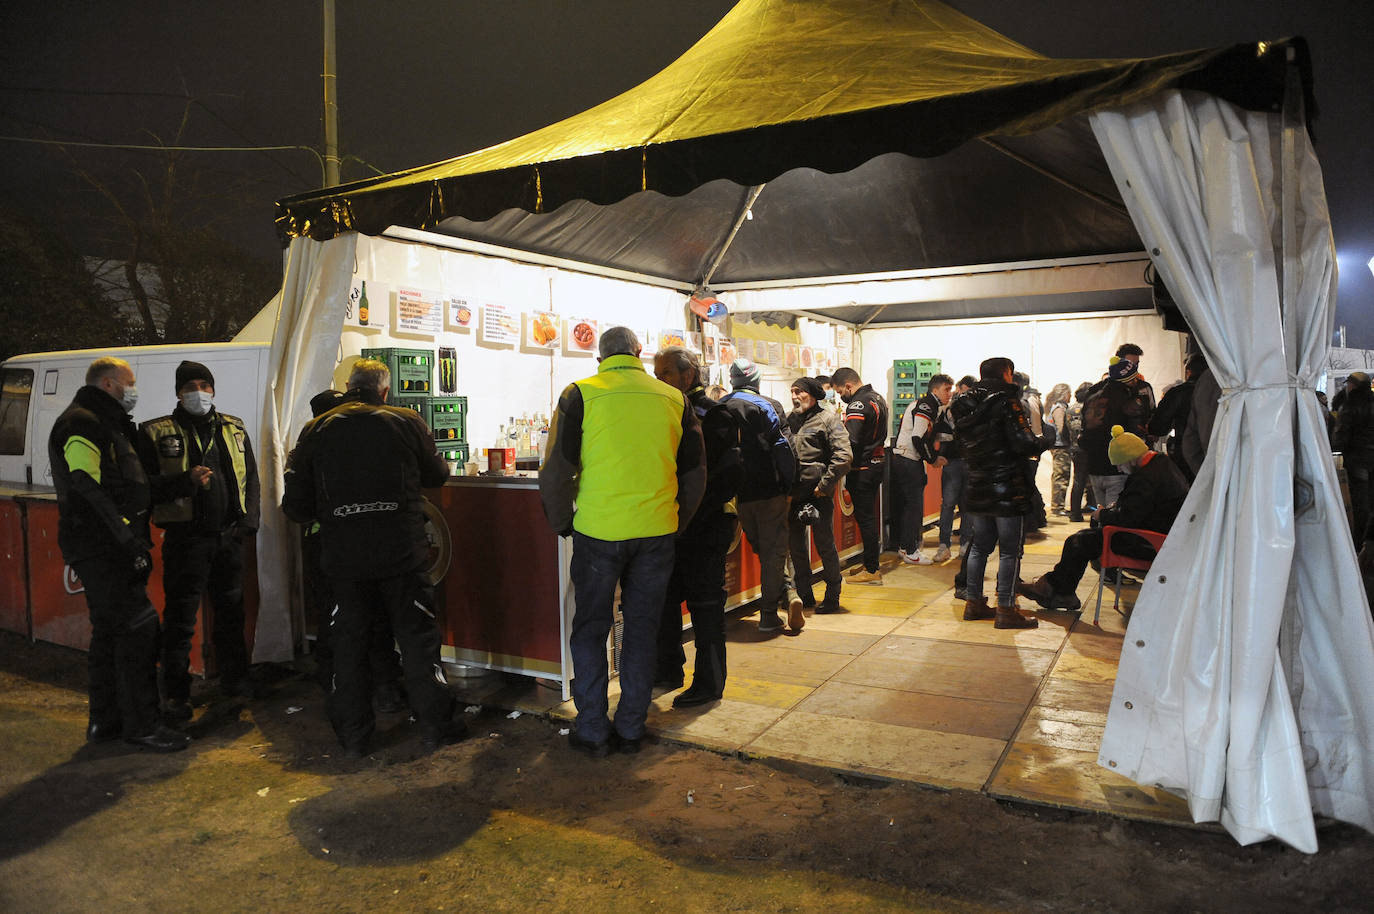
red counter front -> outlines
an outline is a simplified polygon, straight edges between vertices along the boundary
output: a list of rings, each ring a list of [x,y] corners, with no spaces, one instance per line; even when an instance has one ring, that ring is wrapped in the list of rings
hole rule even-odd
[[[442,514],[452,553],[448,569],[437,586],[446,659],[465,664],[560,679],[566,640],[561,606],[566,585],[565,564],[560,556],[560,542],[546,523],[536,483],[531,479],[458,479],[426,495]]]
[[[86,651],[90,636],[89,614],[80,580],[64,560],[57,542],[58,508],[50,488],[7,486],[0,494],[0,551],[6,558],[0,578],[0,627],[40,640]],[[258,592],[254,542],[245,545],[244,586],[246,641],[251,653],[258,611]],[[162,589],[161,549],[164,533],[154,527],[151,573],[147,589],[150,600],[161,614],[165,601]],[[201,629],[213,623],[212,608],[203,605],[192,644],[191,671],[203,674],[207,666],[202,647]],[[213,673],[212,656],[207,664]]]

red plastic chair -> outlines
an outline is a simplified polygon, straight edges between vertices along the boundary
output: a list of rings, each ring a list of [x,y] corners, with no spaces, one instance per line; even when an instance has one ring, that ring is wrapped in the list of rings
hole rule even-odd
[[[1166,534],[1144,529],[1113,526],[1108,525],[1102,528],[1103,538],[1102,552],[1099,560],[1100,564],[1099,580],[1097,588],[1096,607],[1093,624],[1098,625],[1102,600],[1102,591],[1108,570],[1118,569],[1114,585],[1114,610],[1120,613],[1119,607],[1121,584],[1120,570],[1148,571],[1153,560],[1134,558],[1117,554],[1112,550],[1112,541],[1115,534],[1122,533],[1132,534],[1150,543],[1158,554],[1166,538]]]

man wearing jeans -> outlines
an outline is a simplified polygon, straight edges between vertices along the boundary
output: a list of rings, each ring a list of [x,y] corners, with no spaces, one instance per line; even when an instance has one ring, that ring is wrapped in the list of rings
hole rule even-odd
[[[665,593],[674,564],[676,534],[686,527],[702,496],[706,480],[702,438],[695,413],[680,391],[648,375],[640,361],[640,343],[628,328],[612,327],[600,336],[598,374],[569,385],[560,396],[540,474],[540,490],[547,519],[558,535],[574,537],[571,573],[576,605],[569,644],[575,670],[571,689],[578,716],[568,741],[573,748],[599,758],[612,751],[637,752],[644,730],[655,671],[657,638]],[[620,665],[621,694],[613,725],[608,715],[606,642],[614,621],[613,602],[619,585],[624,632]]]
[[[1022,545],[1023,520],[1032,510],[1029,478],[1025,471],[1025,459],[1044,450],[1050,442],[1032,432],[1013,376],[1014,366],[1010,359],[998,357],[985,360],[980,367],[980,380],[973,391],[956,399],[951,407],[969,470],[969,486],[966,502],[973,539],[968,555],[964,620],[994,619],[994,628],[1036,628],[1039,620],[1019,614],[1015,599]],[[985,567],[994,545],[999,551],[995,611],[982,594]]]
[[[948,405],[941,411],[936,430],[937,456],[944,461],[941,479],[941,508],[938,529],[939,545],[933,559],[939,565],[950,558],[953,538],[953,523],[956,507],[962,512],[967,488],[967,465],[955,432],[951,411]],[[954,397],[971,391],[976,384],[976,379],[967,374],[958,382],[953,391]],[[961,512],[959,537],[961,558],[966,552],[965,520]]]

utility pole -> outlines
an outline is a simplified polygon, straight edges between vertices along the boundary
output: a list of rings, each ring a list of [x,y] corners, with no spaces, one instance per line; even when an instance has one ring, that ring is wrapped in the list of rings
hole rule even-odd
[[[335,186],[340,183],[340,162],[338,146],[338,113],[337,92],[335,83],[337,64],[335,33],[335,0],[323,0],[323,24],[324,58],[323,65],[325,148],[324,162],[325,166],[325,187]]]

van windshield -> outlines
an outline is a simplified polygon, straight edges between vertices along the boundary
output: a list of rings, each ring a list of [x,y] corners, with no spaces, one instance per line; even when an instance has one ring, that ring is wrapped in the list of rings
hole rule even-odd
[[[35,373],[30,369],[6,368],[0,371],[0,440],[0,455],[24,455],[30,401]]]

